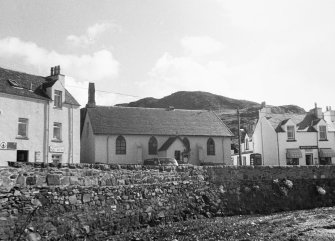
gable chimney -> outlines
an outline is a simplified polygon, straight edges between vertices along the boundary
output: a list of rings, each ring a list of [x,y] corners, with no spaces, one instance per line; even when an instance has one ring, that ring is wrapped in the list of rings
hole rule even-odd
[[[88,103],[86,105],[87,108],[91,108],[96,106],[95,97],[95,84],[90,82],[89,84],[88,93]]]

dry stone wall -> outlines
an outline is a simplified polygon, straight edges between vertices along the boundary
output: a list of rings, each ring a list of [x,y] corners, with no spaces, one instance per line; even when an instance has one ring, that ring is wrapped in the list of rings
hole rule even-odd
[[[32,234],[41,236],[42,240],[56,240],[61,238],[65,240],[90,238],[100,240],[110,235],[155,225],[190,219],[195,219],[238,214],[267,213],[285,210],[300,209],[334,205],[335,199],[335,166],[283,167],[240,167],[224,166],[206,167],[190,166],[168,167],[163,168],[153,167],[108,165],[75,165],[54,167],[38,165],[23,165],[13,163],[11,167],[0,169],[0,239],[7,240],[17,240],[19,236],[24,237]]]

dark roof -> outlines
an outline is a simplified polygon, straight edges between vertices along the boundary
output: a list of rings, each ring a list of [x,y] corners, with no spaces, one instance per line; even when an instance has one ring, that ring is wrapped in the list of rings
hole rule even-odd
[[[45,100],[50,100],[50,97],[45,93],[45,88],[52,86],[56,82],[51,80],[46,77],[38,76],[20,72],[6,69],[0,67],[0,92],[8,94],[38,99]],[[69,92],[65,89],[65,104],[80,105]],[[19,88],[14,87],[10,84],[9,80],[13,80],[18,83]]]
[[[119,107],[110,107],[99,106],[92,108],[87,108],[87,113],[92,124],[93,132],[96,134],[137,134],[160,135],[168,135],[172,136],[181,135],[206,136],[234,136],[231,132],[218,116],[216,116],[214,112],[201,110],[179,110],[181,109],[170,110],[154,108]]]
[[[307,113],[308,114],[271,114],[267,115],[267,119],[269,122],[274,128],[276,132],[285,132],[282,127],[282,125],[284,125],[290,120],[291,120],[297,125],[297,129],[301,131],[304,130],[308,132],[314,132],[316,131],[314,127],[313,126],[315,125],[321,120],[311,113]]]
[[[165,151],[173,144],[175,140],[179,139],[182,143],[184,143],[180,137],[176,136],[172,137],[169,137],[167,141],[160,147],[158,151]]]

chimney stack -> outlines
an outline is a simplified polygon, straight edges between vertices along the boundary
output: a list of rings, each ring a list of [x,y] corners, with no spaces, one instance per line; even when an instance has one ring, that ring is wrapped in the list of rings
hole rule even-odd
[[[86,105],[87,108],[91,108],[96,106],[95,97],[95,84],[90,82],[89,84],[88,93],[88,103]]]
[[[50,76],[60,75],[60,66],[59,65],[57,66],[51,67],[51,71]]]

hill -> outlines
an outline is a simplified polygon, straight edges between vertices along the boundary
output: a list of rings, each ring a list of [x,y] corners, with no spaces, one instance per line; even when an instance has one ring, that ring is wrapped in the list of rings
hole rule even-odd
[[[170,105],[177,109],[204,110],[214,110],[218,115],[236,136],[237,130],[237,122],[236,111],[238,107],[240,109],[241,117],[240,124],[241,122],[241,128],[252,129],[252,126],[256,123],[258,116],[258,111],[262,108],[261,104],[252,101],[235,99],[200,91],[194,91],[190,92],[186,91],[180,91],[159,99],[150,97],[141,99],[134,102],[119,104],[116,106],[135,107],[158,108],[168,108]],[[295,105],[285,105],[281,106],[271,106],[272,113],[289,113],[302,114],[306,113],[304,109]]]
[[[234,99],[218,95],[213,94],[206,92],[196,91],[190,92],[184,91],[180,91],[167,96],[160,99],[156,99],[151,97],[138,100],[138,101],[122,104],[118,104],[118,106],[136,107],[159,108],[166,108],[172,106],[177,109],[184,109],[199,110],[203,109],[207,110],[224,111],[235,110],[236,108],[245,109],[243,108],[259,107],[260,104],[251,101]]]

